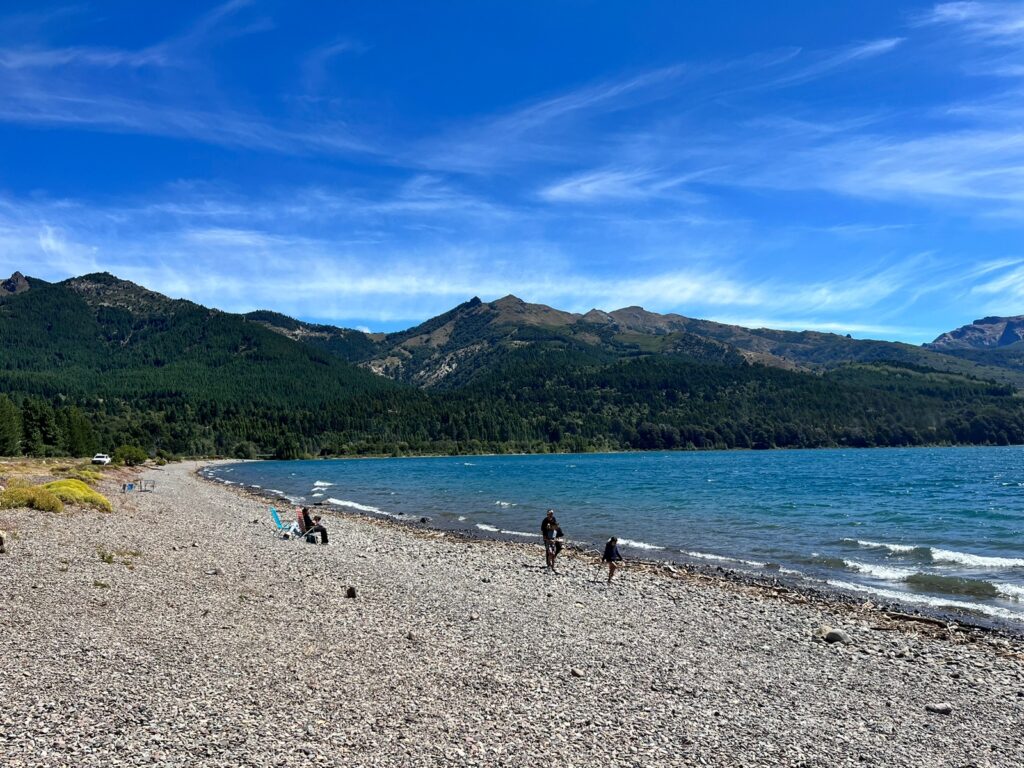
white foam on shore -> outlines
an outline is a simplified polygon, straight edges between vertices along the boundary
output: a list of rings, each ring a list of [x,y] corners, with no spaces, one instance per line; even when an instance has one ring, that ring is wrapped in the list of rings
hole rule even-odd
[[[641,541],[637,541],[626,538],[622,538],[618,538],[618,543],[624,546],[638,549],[651,550],[663,550],[665,547]]]
[[[762,568],[767,565],[763,562],[746,560],[738,558],[727,557],[713,554],[691,551],[687,551],[683,553],[692,557],[720,562],[739,563],[753,567]]]
[[[537,537],[539,535],[531,533],[519,531],[502,529],[500,532],[503,534],[522,537],[533,538]]]
[[[468,518],[467,517],[463,515],[459,515],[457,519],[461,522],[466,520]]]
[[[323,481],[318,480],[313,483],[313,488],[323,488],[330,487],[334,485],[334,483]]]
[[[352,501],[333,498],[328,498],[326,503],[351,508],[360,511],[372,513],[396,518],[400,516],[385,511],[373,506],[365,505]]]
[[[1020,600],[1024,601],[1024,586],[1008,584],[995,584],[997,589],[1003,597],[1009,598],[1015,600]]]
[[[895,544],[848,538],[844,538],[843,541],[851,543],[855,543],[859,546],[867,548],[883,548],[895,553],[908,553],[913,551],[918,548],[912,545]]]
[[[487,524],[481,523],[477,523],[476,526],[479,529],[490,532],[500,532],[500,528]]]
[[[281,496],[284,496],[284,492],[280,490],[276,489],[267,489],[267,492],[277,494]]]
[[[942,549],[931,549],[932,559],[937,562],[948,562],[975,567],[994,568],[1024,568],[1024,559],[977,555]]]
[[[918,572],[911,569],[898,568],[882,565],[862,563],[857,561],[842,560],[847,568],[879,579],[890,581],[903,581]]]
[[[825,583],[835,588],[871,594],[905,603],[916,603],[938,608],[949,608],[972,612],[979,612],[996,617],[1019,621],[1024,620],[1024,613],[978,603],[970,603],[961,601],[902,592],[836,580],[829,580]]]

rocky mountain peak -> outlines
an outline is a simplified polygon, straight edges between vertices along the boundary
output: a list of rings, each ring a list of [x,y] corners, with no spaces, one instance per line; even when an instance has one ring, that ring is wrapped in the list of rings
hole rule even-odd
[[[12,294],[21,293],[30,289],[29,281],[25,277],[20,271],[15,271],[10,278],[0,282],[0,289],[3,293]]]
[[[925,347],[936,350],[961,349],[987,349],[1003,347],[1024,341],[1024,315],[1006,317],[989,316],[976,320],[972,323],[941,335]]]

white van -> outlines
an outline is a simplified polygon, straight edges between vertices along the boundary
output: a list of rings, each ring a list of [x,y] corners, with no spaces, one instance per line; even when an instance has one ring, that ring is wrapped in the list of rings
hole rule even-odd
[[[92,458],[91,463],[95,465],[106,465],[110,463],[111,459],[109,455],[98,453]]]

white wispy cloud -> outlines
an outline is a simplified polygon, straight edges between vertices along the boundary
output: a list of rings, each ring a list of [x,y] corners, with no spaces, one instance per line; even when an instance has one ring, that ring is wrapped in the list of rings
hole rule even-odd
[[[905,40],[900,37],[890,37],[859,43],[842,48],[836,51],[820,54],[812,61],[778,77],[769,81],[762,87],[776,87],[792,85],[819,78],[853,63],[872,58],[891,52]]]
[[[293,154],[359,154],[376,152],[368,139],[356,135],[349,124],[338,120],[321,120],[310,126],[306,120],[269,119],[251,110],[230,107],[221,98],[200,100],[196,90],[212,78],[203,68],[202,49],[217,40],[267,29],[265,19],[232,29],[225,24],[251,5],[251,0],[231,0],[213,8],[179,34],[137,50],[85,46],[0,48],[0,121],[30,125],[69,126],[102,131],[172,137],[225,146]],[[149,80],[133,76],[136,69],[158,68],[164,71],[158,86]]]
[[[897,332],[898,325],[860,320],[869,311],[874,318],[903,292],[924,283],[919,265],[910,260],[868,269],[836,279],[754,278],[715,259],[651,261],[643,274],[635,273],[641,257],[625,268],[595,273],[589,264],[566,258],[558,242],[539,240],[532,243],[476,240],[467,232],[462,239],[443,238],[434,243],[397,240],[394,229],[379,242],[347,240],[336,233],[351,234],[351,219],[336,220],[338,209],[321,209],[319,224],[334,221],[335,229],[316,236],[286,226],[292,220],[285,199],[303,199],[301,190],[241,205],[239,200],[186,200],[170,210],[158,201],[142,207],[99,208],[71,200],[23,204],[0,200],[0,268],[55,279],[104,269],[167,294],[234,311],[268,308],[307,318],[345,324],[346,320],[422,320],[476,294],[490,300],[511,292],[526,299],[574,311],[635,305],[703,317],[726,318],[783,318],[774,327],[801,327],[848,332]],[[984,295],[992,273],[1013,266],[1009,261],[977,276],[987,281],[977,292]],[[808,321],[785,319],[794,306],[814,315]],[[375,215],[370,210],[351,214],[357,219]]]
[[[915,20],[918,25],[937,25],[950,26],[977,40],[1006,44],[1014,44],[1024,40],[1024,5],[1018,2],[997,2],[966,1],[939,3],[927,12],[919,15]]]
[[[667,175],[659,171],[644,169],[603,169],[576,174],[543,188],[539,194],[542,199],[553,202],[598,202],[612,200],[634,200],[667,194],[673,190],[679,197],[679,189],[688,182],[706,175],[708,170],[677,176]],[[690,199],[696,199],[697,195],[690,193]]]

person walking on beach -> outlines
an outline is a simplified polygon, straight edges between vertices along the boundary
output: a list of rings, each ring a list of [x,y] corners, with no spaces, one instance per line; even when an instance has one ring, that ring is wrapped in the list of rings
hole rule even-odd
[[[615,537],[611,537],[606,544],[602,558],[602,562],[606,562],[609,568],[607,583],[611,584],[614,575],[618,567],[618,565],[623,559],[620,553],[617,544],[619,540]]]
[[[556,559],[562,548],[564,535],[555,517],[554,510],[549,508],[541,524],[541,531],[544,543],[547,568],[557,574],[556,565]]]

